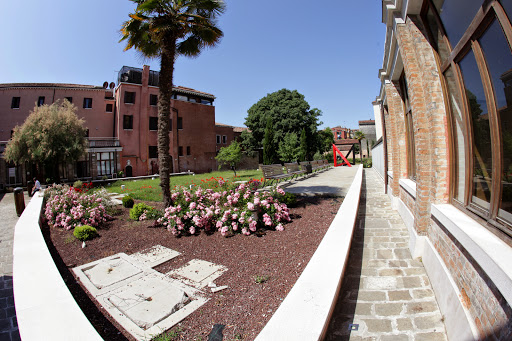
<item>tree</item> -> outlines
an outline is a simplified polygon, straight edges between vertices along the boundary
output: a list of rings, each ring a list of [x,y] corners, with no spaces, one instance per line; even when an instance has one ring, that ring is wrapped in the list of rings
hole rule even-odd
[[[359,131],[356,131],[354,137],[358,140],[359,146],[360,157],[361,163],[363,162],[362,149],[362,144],[361,140],[365,138],[365,134],[361,131],[357,130]]]
[[[299,161],[307,161],[307,141],[306,132],[304,128],[301,133],[300,141],[299,154]]]
[[[60,182],[59,171],[59,165],[76,161],[84,154],[87,143],[85,136],[87,131],[83,126],[84,120],[77,117],[76,112],[76,107],[66,100],[62,101],[58,101],[50,105],[36,106],[22,125],[14,128],[13,135],[6,148],[4,154],[6,161],[13,162],[18,165],[27,162],[38,162],[46,166],[50,166],[53,174],[53,178],[56,182]]]
[[[278,154],[282,162],[290,162],[298,160],[298,141],[297,134],[293,133],[289,133],[285,135],[283,142],[279,146],[278,150]]]
[[[230,145],[226,147],[222,147],[219,151],[218,155],[216,156],[216,160],[220,163],[219,167],[224,164],[230,166],[234,172],[236,178],[236,166],[240,163],[242,155],[242,150],[240,144],[235,140],[233,140]]]
[[[255,148],[261,148],[265,132],[265,125],[269,117],[272,118],[274,131],[273,142],[276,145],[282,141],[287,133],[294,133],[298,134],[305,128],[309,148],[308,153],[314,152],[315,144],[314,140],[318,127],[321,123],[318,119],[321,115],[321,111],[317,109],[310,109],[309,103],[305,101],[304,96],[295,90],[282,89],[276,92],[269,94],[261,99],[249,109],[245,124],[251,131],[256,144]]]
[[[332,146],[334,143],[334,137],[332,132],[330,128],[326,127],[324,130],[320,130],[317,135],[318,137],[318,150],[320,153],[324,153],[329,151],[332,150]]]
[[[252,134],[249,130],[243,130],[240,136],[240,142],[241,148],[244,154],[250,157],[254,156],[255,152],[254,147],[256,144],[254,140],[254,138]]]
[[[265,130],[265,134],[263,140],[263,164],[268,165],[273,164],[276,158],[275,153],[274,133],[273,128],[273,123],[272,118],[268,117],[267,124]]]
[[[123,23],[121,30],[122,37],[120,41],[127,41],[125,51],[133,48],[140,52],[144,58],[160,58],[159,92],[158,101],[158,153],[160,180],[160,184],[163,194],[163,200],[168,207],[171,203],[170,194],[170,176],[169,131],[174,64],[176,58],[180,55],[193,57],[199,55],[202,48],[215,46],[224,34],[216,25],[216,18],[225,11],[225,3],[221,0],[130,0],[137,4],[135,11],[129,15],[130,19]]]

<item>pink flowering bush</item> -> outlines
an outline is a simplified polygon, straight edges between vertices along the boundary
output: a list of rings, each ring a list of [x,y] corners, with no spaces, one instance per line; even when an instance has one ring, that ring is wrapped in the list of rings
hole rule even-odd
[[[111,218],[107,211],[112,205],[109,198],[104,193],[94,194],[88,194],[76,191],[72,188],[65,185],[55,185],[45,190],[46,203],[44,217],[50,227],[60,227],[69,230],[82,225],[88,225],[96,227]]]
[[[164,216],[157,221],[163,225],[176,236],[197,234],[201,229],[208,233],[218,230],[224,237],[239,233],[249,235],[255,232],[259,228],[273,228],[280,231],[284,230],[283,223],[290,221],[289,211],[286,205],[280,202],[274,196],[284,193],[283,189],[277,188],[272,192],[253,192],[259,186],[253,182],[245,184],[241,184],[230,190],[225,188],[222,178],[219,182],[218,191],[214,191],[215,186],[207,186],[211,188],[196,187],[192,189],[182,188],[172,191],[171,198],[173,205],[165,209]]]

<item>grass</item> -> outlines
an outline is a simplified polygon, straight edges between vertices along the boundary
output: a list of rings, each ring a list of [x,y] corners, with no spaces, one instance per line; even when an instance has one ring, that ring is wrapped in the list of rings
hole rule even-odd
[[[109,192],[124,193],[128,193],[132,198],[147,201],[162,201],[162,196],[161,189],[159,185],[160,181],[159,178],[151,179],[125,181],[121,180],[117,181],[105,189]],[[227,181],[229,180],[240,181],[247,181],[251,179],[261,179],[263,175],[260,170],[241,170],[237,172],[237,176],[235,179],[233,171],[219,171],[208,173],[193,175],[189,175],[170,177],[171,189],[181,186],[200,185],[202,180],[210,179],[213,177],[217,178],[220,177]],[[121,185],[125,185],[125,189],[121,190]]]
[[[255,283],[260,284],[267,282],[270,278],[271,277],[267,275],[265,276],[261,276],[257,275],[259,276],[255,276]]]

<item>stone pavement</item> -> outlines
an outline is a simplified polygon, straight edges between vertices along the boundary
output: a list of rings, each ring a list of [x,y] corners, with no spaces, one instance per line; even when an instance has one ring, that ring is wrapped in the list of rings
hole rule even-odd
[[[283,186],[286,192],[308,196],[323,196],[344,197],[348,191],[358,169],[358,165],[351,167],[338,167],[319,172],[316,172],[306,178],[302,177],[297,180],[293,181],[288,185]]]
[[[20,340],[18,329],[14,304],[12,271],[13,259],[13,246],[14,228],[18,219],[15,208],[13,193],[0,193],[0,215],[1,219],[0,226],[0,341]],[[25,191],[25,204],[28,205],[29,197]]]
[[[339,297],[327,333],[326,340],[388,340],[398,341],[403,340],[414,341],[427,340],[432,341],[447,340],[443,319],[427,275],[420,259],[412,259],[408,247],[408,231],[397,212],[392,209],[389,197],[383,193],[383,183],[374,170],[365,168],[358,216],[346,271]]]

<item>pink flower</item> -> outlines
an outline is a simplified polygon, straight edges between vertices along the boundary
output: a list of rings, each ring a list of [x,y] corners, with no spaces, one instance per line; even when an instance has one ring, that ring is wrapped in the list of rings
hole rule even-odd
[[[279,231],[284,231],[284,228],[282,224],[278,224],[276,227],[276,230]]]

